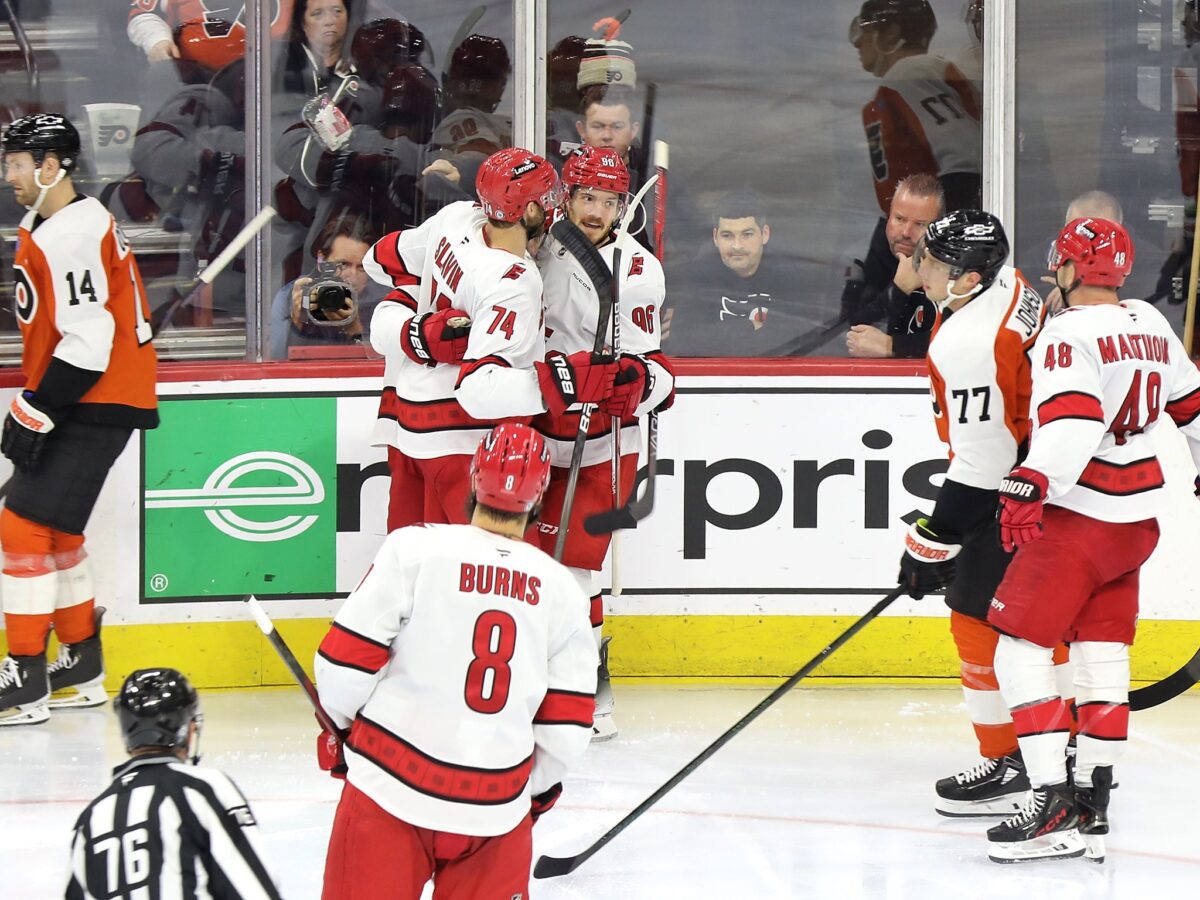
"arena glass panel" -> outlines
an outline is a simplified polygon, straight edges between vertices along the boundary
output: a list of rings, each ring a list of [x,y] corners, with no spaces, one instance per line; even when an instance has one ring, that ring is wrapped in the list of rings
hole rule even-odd
[[[293,0],[296,25],[290,39],[272,44],[272,112],[270,160],[264,161],[278,215],[271,225],[269,279],[262,312],[262,355],[265,360],[377,359],[369,344],[370,315],[388,289],[369,280],[361,266],[364,253],[383,234],[417,225],[451,202],[474,198],[475,174],[487,154],[512,145],[514,32],[512,3],[420,2],[403,5],[357,0]]]
[[[662,254],[668,282],[663,349],[675,356],[847,356],[847,331],[854,322],[886,328],[886,291],[897,265],[882,224],[898,179],[923,172],[941,184],[952,206],[977,205],[980,187],[983,5],[979,0],[843,3],[779,0],[757,5],[752,15],[730,5],[685,6],[674,0],[648,0],[635,6],[613,32],[622,7],[570,0],[553,0],[548,7],[547,155],[559,165],[579,142],[615,145],[630,163],[634,191],[650,171],[649,152],[654,139],[669,141],[671,162]],[[652,215],[634,211],[640,242],[654,251],[656,224]],[[685,38],[678,27],[681,15],[689,20]]]
[[[1200,106],[1197,102],[1197,71],[1200,66],[1200,33],[1195,2],[1156,0],[1134,4],[1096,4],[1078,0],[1066,0],[1053,4],[1020,4],[1017,13],[1016,56],[1016,262],[1033,282],[1047,274],[1047,252],[1075,200],[1084,215],[1119,211],[1137,249],[1133,271],[1121,293],[1153,301],[1181,336],[1194,232],[1200,149]],[[1108,194],[1117,205],[1094,192]]]

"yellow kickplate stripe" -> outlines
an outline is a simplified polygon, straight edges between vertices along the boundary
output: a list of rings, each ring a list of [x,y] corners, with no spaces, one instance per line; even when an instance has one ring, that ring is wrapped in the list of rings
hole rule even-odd
[[[616,676],[693,677],[768,677],[790,675],[854,622],[854,618],[827,616],[620,616],[607,619],[604,632],[612,637],[610,668]],[[267,641],[251,621],[107,626],[104,635],[108,690],[116,690],[127,673],[140,667],[171,666],[184,671],[199,688],[287,685],[294,682]],[[957,678],[958,665],[946,618],[885,617],[872,622],[813,673],[823,677],[900,679],[907,678]],[[1182,667],[1200,645],[1200,621],[1142,621],[1131,657],[1134,681],[1155,681]],[[277,626],[295,655],[310,674],[313,655],[330,622],[326,619],[278,620]],[[4,635],[0,630],[0,651],[7,651]]]

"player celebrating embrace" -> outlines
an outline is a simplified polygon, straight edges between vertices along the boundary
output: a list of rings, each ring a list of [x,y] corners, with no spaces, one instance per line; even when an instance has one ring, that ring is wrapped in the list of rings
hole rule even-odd
[[[1033,791],[1022,813],[989,830],[990,858],[1002,862],[1087,855],[1101,861],[1113,767],[1124,747],[1128,729],[1129,645],[1133,642],[1138,610],[1139,571],[1159,540],[1156,516],[1165,501],[1163,474],[1149,435],[1164,411],[1180,428],[1200,469],[1200,374],[1161,313],[1141,300],[1119,300],[1118,291],[1131,271],[1135,248],[1122,226],[1106,219],[1075,219],[1056,239],[1051,266],[1067,307],[1045,327],[1032,353],[1034,427],[1028,457],[1004,481],[1000,490],[1000,530],[1005,546],[1018,549],[992,604],[988,619],[1002,634],[995,655],[996,673],[1013,714]],[[1070,711],[1052,676],[1051,648],[1062,639],[1070,642],[1077,672],[1078,750],[1072,789],[1063,760]]]
[[[617,733],[612,721],[612,692],[607,676],[607,641],[602,639],[603,607],[592,573],[600,571],[611,540],[609,535],[591,536],[583,528],[584,519],[624,501],[634,486],[640,442],[637,417],[669,404],[675,382],[670,364],[659,348],[659,315],[666,292],[663,271],[657,259],[639,247],[622,261],[619,286],[622,345],[615,388],[591,419],[562,559],[591,599],[591,620],[602,657],[594,730],[595,739],[611,738]],[[611,271],[614,255],[613,231],[626,210],[630,180],[627,168],[615,149],[583,146],[573,152],[564,165],[562,179],[568,193],[565,214],[591,240]],[[582,265],[551,236],[537,256],[545,286],[547,349],[567,355],[594,348],[600,300]],[[550,553],[557,537],[574,441],[579,428],[579,407],[573,406],[570,411],[540,416],[532,423],[549,441],[554,466],[542,526],[543,547]],[[613,501],[611,471],[613,422],[621,421],[622,442],[620,501]],[[610,321],[607,343],[612,346]]]
[[[94,706],[106,701],[98,619],[83,533],[108,472],[135,430],[158,426],[155,387],[156,361],[143,286],[131,249],[109,212],[96,199],[76,194],[70,175],[80,158],[80,136],[61,114],[35,114],[13,121],[3,137],[5,180],[28,213],[20,223],[14,265],[15,312],[22,332],[22,370],[27,382],[5,418],[0,449],[15,467],[5,508],[0,515],[0,544],[3,548],[3,599],[10,656],[0,666],[0,726],[46,722],[51,706]],[[59,659],[48,670],[44,652],[52,623],[61,645]],[[50,701],[49,692],[66,688],[76,692]]]
[[[997,686],[992,664],[997,635],[986,623],[988,607],[1009,559],[999,546],[994,519],[1000,481],[1016,462],[1029,430],[1029,363],[1027,353],[1043,323],[1043,302],[1016,270],[1004,264],[1010,249],[1002,224],[993,215],[977,210],[959,210],[931,223],[913,255],[927,297],[940,307],[927,356],[937,429],[952,457],[932,515],[910,526],[899,579],[914,597],[947,586],[946,601],[951,610],[951,630],[960,659],[964,697],[984,761],[969,771],[937,781],[935,808],[944,815],[967,816],[1006,813],[1018,810],[1028,788],[1011,719]]]
[[[579,399],[597,402],[610,392],[618,367],[611,359],[593,364],[590,353],[559,360],[556,366],[545,366],[541,278],[525,246],[544,231],[547,214],[561,202],[561,184],[550,163],[526,150],[514,147],[492,154],[480,168],[476,185],[479,203],[463,201],[449,205],[417,228],[387,234],[364,257],[364,267],[372,279],[395,288],[375,310],[370,334],[372,345],[386,360],[383,392],[375,438],[389,445],[389,468],[392,476],[388,531],[410,524],[464,522],[470,457],[482,437],[498,419],[533,416],[559,403],[564,390],[576,391]]]
[[[522,537],[539,510],[550,475],[550,455],[541,436],[526,425],[503,424],[488,434],[474,455],[470,472],[471,524],[405,528],[389,535],[362,583],[346,601],[320,647],[315,663],[321,702],[337,724],[352,725],[346,744],[348,775],[335,818],[326,864],[324,900],[416,900],[432,876],[437,897],[528,897],[532,821],[556,802],[564,774],[587,747],[593,711],[597,656],[586,615],[586,599],[569,572]]]

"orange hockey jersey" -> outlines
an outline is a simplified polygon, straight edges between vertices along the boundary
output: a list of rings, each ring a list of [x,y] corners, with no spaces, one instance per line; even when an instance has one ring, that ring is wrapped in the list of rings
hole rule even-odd
[[[20,222],[14,266],[15,309],[23,337],[22,368],[26,378],[26,389],[36,392],[55,358],[85,373],[102,373],[67,415],[76,420],[143,428],[154,428],[158,422],[155,388],[156,359],[144,288],[130,245],[106,208],[95,198],[80,197],[45,220],[32,211]]]

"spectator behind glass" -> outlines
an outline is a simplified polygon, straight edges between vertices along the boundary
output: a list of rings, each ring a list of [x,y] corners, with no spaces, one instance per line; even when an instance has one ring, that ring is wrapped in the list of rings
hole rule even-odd
[[[453,50],[443,86],[448,112],[435,129],[432,140],[433,147],[454,155],[474,152],[484,158],[492,153],[512,145],[512,116],[497,113],[511,73],[511,61],[505,44],[496,37],[472,34]]]
[[[772,236],[761,197],[749,190],[728,194],[717,204],[711,238],[714,248],[703,251],[699,259],[674,265],[667,281],[673,299],[664,349],[674,356],[763,356],[786,351],[810,317],[803,315],[802,290],[797,275],[766,250]]]
[[[580,91],[577,83],[585,44],[584,38],[572,35],[563,38],[550,51],[547,58],[547,159],[558,168],[578,145],[579,139],[576,124],[579,119]]]
[[[980,101],[972,84],[954,64],[927,51],[938,24],[929,0],[866,0],[850,26],[850,41],[857,51],[863,69],[882,81],[872,101],[862,108],[862,116],[879,209],[887,213],[897,183],[906,176],[924,172],[936,174],[943,187],[947,211],[979,207],[981,150]]]
[[[929,174],[907,176],[897,186],[887,218],[879,218],[865,261],[855,260],[842,296],[842,317],[852,326],[846,337],[850,356],[862,358],[923,358],[936,311],[921,289],[921,280],[911,262],[912,253],[928,225],[944,213],[944,198],[938,181]],[[886,331],[872,325],[886,319]]]
[[[181,59],[200,64],[212,73],[245,55],[245,5],[231,2],[224,7],[208,8],[202,3],[177,0],[132,0],[128,13],[127,34],[130,41],[145,53],[148,62],[153,63],[171,59]],[[271,37],[278,40],[286,34],[291,18],[293,0],[271,0],[273,12],[270,28]]]
[[[619,153],[629,169],[631,181],[630,191],[637,192],[646,174],[637,169],[640,155],[631,152],[639,133],[641,123],[635,120],[633,112],[638,106],[635,91],[625,86],[593,85],[584,89],[580,103],[580,117],[576,122],[576,130],[582,143],[598,147],[611,147]]]
[[[363,218],[348,214],[327,223],[311,250],[318,264],[324,262],[336,266],[336,275],[352,289],[353,296],[340,311],[324,312],[315,309],[315,298],[309,296],[310,304],[304,304],[306,289],[315,280],[310,274],[299,278],[279,289],[272,302],[267,327],[268,340],[267,355],[269,359],[287,359],[289,347],[295,346],[348,344],[361,343],[368,332],[373,311],[386,292],[367,277],[362,265],[363,258],[378,237]],[[311,321],[310,314],[316,318],[342,324],[334,325],[316,324]]]

